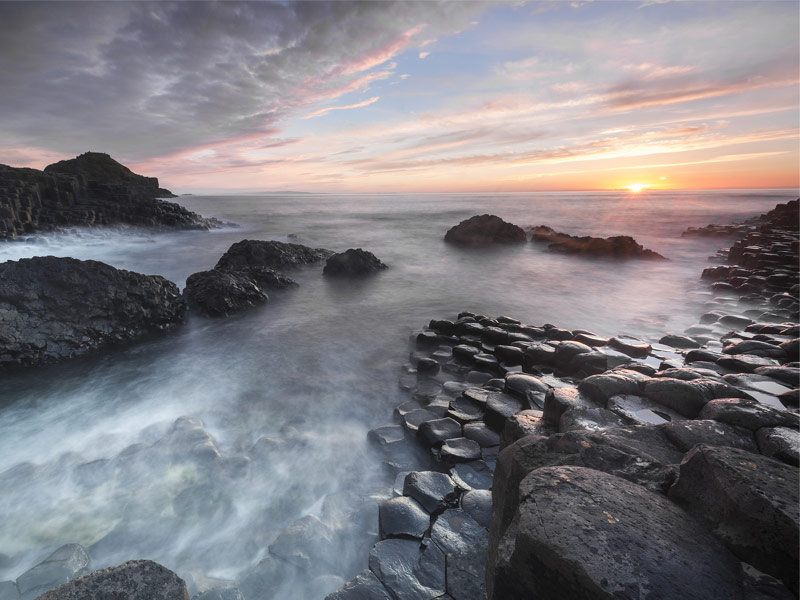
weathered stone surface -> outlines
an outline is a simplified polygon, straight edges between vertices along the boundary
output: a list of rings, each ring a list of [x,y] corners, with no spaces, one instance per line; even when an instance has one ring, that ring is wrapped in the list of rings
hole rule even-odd
[[[659,341],[660,344],[664,344],[674,348],[689,349],[696,349],[702,345],[690,337],[672,334],[669,334],[662,337]]]
[[[462,431],[461,424],[451,418],[447,417],[442,419],[435,419],[421,423],[418,429],[417,434],[424,442],[427,446],[437,447],[447,439],[459,437],[462,435]]]
[[[451,228],[446,234],[444,240],[449,243],[461,245],[476,246],[495,244],[515,244],[528,242],[524,230],[493,215],[485,214],[474,216]]]
[[[635,258],[665,260],[663,256],[640,245],[631,236],[615,236],[607,238],[601,238],[589,236],[578,237],[558,232],[547,226],[539,226],[532,229],[532,242],[547,242],[549,251],[600,258],[618,259],[616,260]]]
[[[370,430],[367,435],[368,440],[382,448],[386,448],[403,443],[405,439],[405,435],[402,426],[398,425],[386,425]]]
[[[737,448],[751,452],[758,452],[753,434],[749,429],[734,426],[712,420],[684,420],[686,421],[664,424],[663,429],[668,439],[682,452],[687,452],[697,444],[704,444]]]
[[[764,427],[756,431],[755,435],[759,450],[763,455],[777,459],[796,467],[800,466],[800,433],[796,429],[792,429],[785,427]]]
[[[721,381],[709,379],[696,379],[687,381],[671,378],[653,378],[643,382],[643,395],[648,398],[670,408],[687,417],[695,418],[709,401],[720,398],[747,397],[746,393]]]
[[[174,203],[158,199],[175,196],[170,192],[158,187],[158,179],[135,174],[106,154],[87,152],[74,159],[62,161],[45,167],[44,171],[0,165],[0,239],[10,239],[22,234],[54,230],[65,227],[82,226],[130,225],[160,229],[207,229],[224,226],[218,219],[206,219]]]
[[[98,570],[61,585],[40,596],[39,600],[187,600],[189,598],[184,581],[173,572],[159,564],[148,560],[132,560],[118,566]]]
[[[458,490],[454,481],[446,474],[433,471],[410,472],[404,480],[403,489],[403,494],[414,499],[427,511],[432,514],[454,505],[458,498]]]
[[[215,269],[235,271],[250,267],[265,268],[277,270],[292,268],[315,263],[328,258],[334,253],[329,250],[318,248],[312,248],[297,244],[286,243],[275,241],[249,240],[243,240],[232,245],[223,255],[216,264]]]
[[[483,448],[496,446],[500,445],[501,441],[500,437],[497,433],[490,429],[483,422],[475,422],[471,423],[468,423],[463,426],[463,435],[468,439],[474,440]]]
[[[485,460],[475,460],[467,463],[461,463],[456,465],[450,469],[450,475],[459,488],[466,490],[489,490],[492,486],[493,469]]]
[[[129,341],[146,334],[170,329],[183,322],[186,306],[176,285],[160,276],[149,276],[118,269],[97,261],[83,261],[71,258],[37,257],[0,263],[0,367],[30,367],[74,357],[112,344]]]
[[[543,413],[543,418],[546,423],[557,428],[561,417],[567,410],[577,407],[595,408],[598,405],[588,398],[575,388],[555,388],[548,390],[545,399],[545,403]]]
[[[481,526],[488,529],[491,521],[492,511],[492,502],[491,491],[487,490],[472,490],[465,493],[461,499],[461,508],[475,520]]]
[[[737,398],[723,398],[708,402],[699,415],[699,419],[709,419],[749,429],[754,431],[763,427],[787,427],[797,429],[800,425],[800,416],[752,400]]]
[[[501,392],[492,392],[487,396],[486,405],[486,410],[484,418],[487,425],[492,429],[498,432],[502,431],[507,419],[516,414],[525,408],[523,401],[517,397]]]
[[[704,521],[737,557],[763,571],[778,578],[794,592],[798,593],[798,548],[800,544],[800,507],[798,493],[800,482],[797,469],[773,459],[732,448],[699,445],[689,452],[681,465],[679,477],[669,492],[669,497],[684,506],[693,514]]]
[[[452,464],[479,460],[481,457],[481,449],[478,443],[472,440],[462,437],[446,439],[440,448],[440,459],[447,464]]]
[[[579,391],[599,404],[605,404],[610,397],[617,395],[633,395],[638,394],[641,381],[647,380],[647,377],[634,371],[625,370],[611,371],[602,374],[594,375],[587,377],[581,381],[578,387]]]
[[[485,550],[488,539],[487,531],[462,509],[448,509],[438,517],[432,529],[431,540],[447,555],[447,592],[455,600],[473,600],[485,597]]]
[[[327,259],[326,264],[323,270],[323,274],[327,276],[342,277],[358,277],[378,272],[387,268],[375,255],[362,249],[349,249],[342,253],[332,255]]]
[[[66,544],[55,551],[41,563],[33,567],[17,578],[16,583],[22,600],[31,600],[59,585],[67,582],[87,573],[91,567],[91,561],[83,547],[77,544]]]
[[[644,358],[651,352],[651,345],[636,338],[625,336],[615,336],[610,339],[608,344],[611,348],[619,351],[629,356],[636,358]]]
[[[600,431],[617,427],[625,426],[626,422],[617,414],[604,408],[594,407],[582,407],[580,406],[569,409],[562,414],[559,420],[558,431],[563,432],[578,430],[595,431]]]
[[[249,268],[231,272],[215,269],[194,273],[187,280],[184,294],[190,309],[197,313],[212,317],[223,316],[242,311],[266,302],[270,299],[266,291],[274,289],[283,289],[296,285],[293,280],[270,269],[263,268]]]
[[[392,598],[388,591],[371,570],[365,570],[361,572],[339,589],[326,596],[324,600],[391,600]]]
[[[490,547],[487,574],[490,599],[515,600],[534,598],[678,598],[700,600],[740,598],[739,563],[693,519],[662,496],[619,478],[590,469],[575,467],[549,467],[533,471],[520,484],[520,503],[513,520],[496,545]]]
[[[653,424],[654,425],[685,420],[684,416],[656,402],[637,395],[617,395],[608,399],[607,408],[632,424],[641,425]]]
[[[269,547],[269,552],[274,556],[301,569],[317,568],[321,565],[328,565],[334,560],[329,551],[332,538],[330,528],[317,517],[313,515],[308,515],[295,521],[283,531]]]
[[[499,439],[501,448],[505,448],[512,443],[517,440],[528,435],[548,435],[553,432],[553,428],[548,426],[544,421],[543,416],[543,412],[539,410],[523,410],[507,419],[504,426]]]
[[[379,504],[379,519],[381,539],[399,537],[421,539],[430,527],[430,515],[416,500],[405,496],[388,499]]]
[[[369,557],[369,568],[390,592],[394,600],[418,600],[422,598],[434,598],[446,593],[445,556],[437,546],[432,544],[422,550],[419,542],[410,540],[392,539],[379,542],[373,547]]]

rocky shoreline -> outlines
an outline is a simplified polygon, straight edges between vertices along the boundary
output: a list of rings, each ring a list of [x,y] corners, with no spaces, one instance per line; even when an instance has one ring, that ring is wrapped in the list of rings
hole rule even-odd
[[[702,273],[711,286],[708,305],[698,324],[684,332],[664,335],[657,343],[624,336],[605,338],[587,330],[567,330],[550,324],[528,325],[508,316],[493,318],[468,312],[433,321],[412,335],[409,358],[398,381],[410,398],[395,409],[395,422],[370,431],[368,438],[394,484],[371,495],[375,513],[358,507],[347,495],[327,498],[318,515],[306,515],[278,534],[264,559],[237,581],[189,580],[185,583],[159,565],[143,560],[91,573],[90,553],[76,544],[68,544],[12,582],[0,582],[0,600],[32,600],[45,591],[47,600],[78,598],[99,581],[112,587],[124,581],[131,598],[151,597],[146,584],[138,597],[129,582],[168,580],[171,592],[162,597],[202,600],[258,600],[266,589],[281,591],[285,581],[304,581],[294,597],[326,599],[389,598],[461,600],[584,597],[659,597],[776,599],[797,597],[799,408],[797,200],[730,230],[741,239],[712,258],[723,263]],[[242,303],[234,302],[243,283],[264,287],[263,280],[284,282],[277,270],[332,258],[333,252],[287,244],[246,240],[233,246],[212,271],[237,280],[206,283],[208,304],[227,314],[265,301],[244,291]],[[223,456],[199,420],[183,417],[154,445],[129,450],[140,454],[169,452],[189,458],[222,478],[236,478],[281,440],[261,439],[243,456]],[[370,549],[366,568],[347,583],[333,573],[333,521],[347,522]],[[381,270],[380,261],[349,250],[332,263],[355,262],[355,273]],[[128,453],[94,466],[93,482],[108,468],[124,468]],[[214,507],[187,498],[191,506],[174,509],[204,512]],[[183,318],[184,300],[171,294],[177,323]],[[495,223],[502,234],[517,243],[517,231]],[[155,278],[136,285],[156,285]],[[123,529],[108,536],[130,535]]]

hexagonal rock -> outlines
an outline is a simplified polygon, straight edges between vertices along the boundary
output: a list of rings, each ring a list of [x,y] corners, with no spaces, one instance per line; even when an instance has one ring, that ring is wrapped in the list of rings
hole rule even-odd
[[[482,422],[471,422],[473,423],[468,423],[463,426],[464,437],[475,441],[483,448],[497,446],[500,444],[500,436],[495,432],[490,429]]]
[[[604,408],[594,407],[575,407],[564,412],[559,419],[558,431],[563,432],[580,430],[591,431],[600,431],[623,426],[627,423],[617,414]]]
[[[370,430],[367,435],[368,440],[380,448],[387,448],[404,443],[405,435],[402,426],[398,425],[386,425]]]
[[[546,423],[553,426],[558,426],[561,417],[563,413],[572,408],[579,406],[590,408],[597,407],[597,404],[581,393],[575,388],[553,388],[546,393],[543,418]]]
[[[746,393],[726,383],[710,379],[696,379],[689,381],[671,378],[653,378],[643,382],[643,391],[642,395],[672,409],[689,418],[695,418],[710,400],[721,398],[747,397]]]
[[[395,600],[418,600],[422,598],[435,598],[446,593],[445,556],[437,546],[432,544],[423,550],[419,542],[410,540],[392,539],[379,542],[372,548],[369,557],[369,568],[389,590]]]
[[[520,484],[520,502],[513,520],[496,545],[489,548],[487,570],[490,600],[518,600],[536,598],[680,598],[684,600],[719,600],[742,597],[739,586],[739,562],[697,522],[664,497],[617,477],[582,467],[547,467],[531,472]]]
[[[189,596],[184,581],[173,572],[160,564],[147,560],[132,560],[118,566],[98,570],[63,584],[40,596],[38,600],[84,600],[88,598],[94,599],[157,600],[188,600]]]
[[[686,417],[654,401],[635,395],[617,395],[608,399],[607,408],[633,424],[642,425],[655,425],[683,421]]]
[[[486,410],[484,420],[490,428],[501,433],[507,419],[525,408],[523,401],[516,397],[502,392],[491,392],[487,398]]]
[[[430,527],[430,515],[415,499],[404,496],[382,501],[379,506],[379,520],[381,539],[399,537],[421,539]]]
[[[481,449],[478,443],[472,440],[462,437],[446,440],[442,445],[440,451],[440,459],[447,464],[451,464],[474,461],[481,459]]]
[[[404,480],[403,489],[403,494],[412,498],[421,504],[424,509],[430,513],[435,513],[453,505],[457,502],[458,494],[458,489],[454,481],[446,474],[433,471],[410,472]]]
[[[800,465],[800,433],[796,430],[784,427],[765,427],[756,431],[756,438],[760,452],[764,455],[770,457],[775,458],[796,467]]]
[[[617,395],[634,395],[639,393],[640,382],[647,379],[647,377],[634,371],[624,370],[619,371],[612,371],[587,377],[581,381],[578,388],[582,394],[603,405],[611,397]]]
[[[364,570],[357,575],[343,586],[325,597],[325,600],[392,600],[388,591],[371,570]]]
[[[447,592],[455,600],[473,600],[485,597],[485,550],[488,540],[487,530],[478,524],[470,515],[460,509],[449,509],[437,518],[432,528],[431,539],[447,555]]]
[[[451,400],[449,406],[448,415],[458,421],[465,423],[481,420],[485,414],[484,406],[466,397],[462,397]]]
[[[553,432],[548,428],[543,419],[543,412],[539,410],[523,410],[507,419],[499,438],[501,448],[504,448],[520,438],[530,435],[548,435]]]
[[[491,521],[492,513],[492,498],[490,490],[485,490],[479,489],[467,491],[461,498],[461,508],[475,520],[481,526],[488,529]]]
[[[20,596],[22,600],[33,600],[48,590],[87,573],[90,569],[91,563],[90,559],[83,547],[77,544],[66,544],[56,550],[42,562],[36,565],[21,575],[16,581]]]
[[[754,453],[758,452],[752,432],[748,429],[734,426],[712,420],[687,420],[675,423],[669,423],[663,426],[663,430],[667,438],[679,449],[684,452],[688,452],[693,447],[698,444],[704,444],[737,448]]]
[[[699,414],[699,419],[709,419],[737,426],[744,427],[753,431],[757,430],[763,427],[788,427],[797,429],[800,424],[800,415],[781,410],[752,400],[737,398],[723,398],[710,401]]]
[[[636,338],[624,336],[617,336],[611,338],[609,341],[608,346],[629,356],[636,358],[644,358],[649,354],[652,348],[649,344]]]
[[[703,445],[698,445],[688,453],[681,464],[679,478],[669,491],[669,496],[707,524],[715,535],[740,559],[779,579],[794,592],[798,593],[798,567],[800,540],[800,507],[799,500],[800,480],[797,469],[776,460],[737,449]]]
[[[447,439],[459,437],[462,435],[462,431],[461,424],[451,418],[447,417],[445,418],[431,420],[420,424],[417,433],[418,437],[422,439],[425,444],[430,447],[437,447]]]

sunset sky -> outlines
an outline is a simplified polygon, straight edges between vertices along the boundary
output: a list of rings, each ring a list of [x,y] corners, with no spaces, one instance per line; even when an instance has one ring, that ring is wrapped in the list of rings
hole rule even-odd
[[[179,192],[300,190],[305,191],[506,191],[620,188],[636,184],[659,189],[799,187],[799,5],[796,1],[726,2],[403,2],[167,3],[0,2],[0,163],[38,168],[88,150],[106,152],[141,174],[158,176],[164,186]]]

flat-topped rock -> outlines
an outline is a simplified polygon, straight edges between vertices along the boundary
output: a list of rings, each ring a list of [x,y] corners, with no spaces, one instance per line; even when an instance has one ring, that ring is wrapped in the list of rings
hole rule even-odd
[[[452,244],[470,246],[480,246],[498,244],[518,244],[527,242],[527,237],[523,229],[505,221],[494,215],[485,214],[474,216],[461,222],[449,230],[444,237],[445,241]]]
[[[559,253],[609,259],[629,259],[633,258],[655,260],[666,260],[663,256],[652,250],[645,248],[629,236],[615,236],[604,238],[589,236],[573,236],[565,233],[557,232],[547,226],[539,226],[532,229],[532,236],[531,241],[547,243],[550,251]]]

